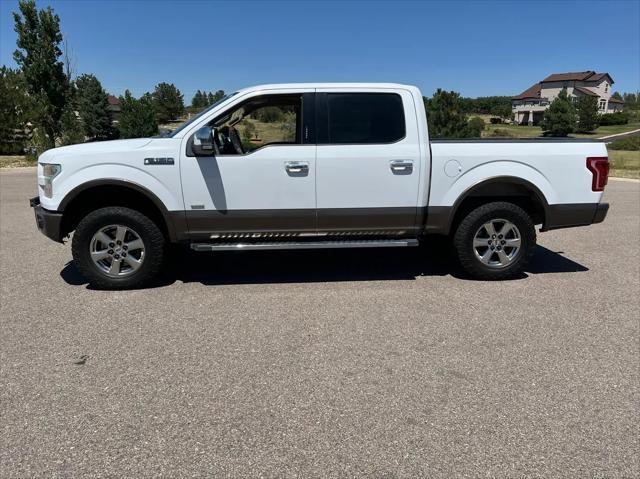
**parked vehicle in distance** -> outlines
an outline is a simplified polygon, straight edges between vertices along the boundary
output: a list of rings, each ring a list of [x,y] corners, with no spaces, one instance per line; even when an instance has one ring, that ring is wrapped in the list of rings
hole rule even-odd
[[[72,252],[78,270],[95,286],[105,288],[141,287],[159,273],[168,243],[185,243],[197,251],[303,248],[393,247],[415,246],[429,234],[450,235],[461,264],[471,277],[493,280],[509,278],[522,272],[536,247],[535,225],[541,225],[541,231],[599,223],[605,218],[609,205],[601,202],[609,167],[605,143],[581,140],[430,140],[422,96],[417,87],[395,84],[282,84],[247,88],[225,97],[165,137],[100,142],[55,148],[40,155],[38,166],[39,196],[31,200],[39,230],[59,243],[73,231]]]

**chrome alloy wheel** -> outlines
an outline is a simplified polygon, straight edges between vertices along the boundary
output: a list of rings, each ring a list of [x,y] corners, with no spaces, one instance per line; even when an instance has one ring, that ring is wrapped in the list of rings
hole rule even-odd
[[[474,253],[479,260],[488,267],[495,268],[503,268],[511,264],[519,255],[521,248],[521,236],[517,227],[509,221],[504,219],[492,219],[481,226],[477,231],[474,237],[473,244]]]
[[[140,236],[131,228],[121,225],[110,225],[101,229],[93,235],[90,245],[90,255],[93,262],[105,275],[112,277],[123,277],[131,275],[140,268],[144,260],[145,252],[145,246]]]

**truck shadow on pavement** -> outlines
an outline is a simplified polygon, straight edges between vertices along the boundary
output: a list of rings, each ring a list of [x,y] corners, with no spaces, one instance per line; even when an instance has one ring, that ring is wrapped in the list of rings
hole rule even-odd
[[[327,250],[256,251],[203,253],[196,253],[184,247],[172,247],[169,252],[167,264],[161,277],[146,288],[167,286],[176,282],[199,282],[205,285],[332,282],[353,281],[413,280],[421,276],[444,276],[449,275],[462,279],[469,279],[457,264],[447,241],[434,240],[418,248],[386,248]],[[526,272],[514,280],[527,278],[529,274],[563,273],[588,271],[587,267],[539,245]],[[70,261],[59,274],[70,285],[87,285],[86,281]]]

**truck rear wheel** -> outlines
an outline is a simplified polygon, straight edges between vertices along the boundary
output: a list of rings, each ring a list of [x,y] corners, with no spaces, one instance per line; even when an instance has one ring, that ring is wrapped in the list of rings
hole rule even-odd
[[[140,212],[125,207],[105,207],[92,212],[79,222],[73,237],[72,252],[77,269],[86,277],[91,285],[103,289],[123,289],[143,286],[158,274],[162,266],[165,244],[164,236],[156,224]]]
[[[481,206],[470,212],[460,223],[454,235],[454,245],[461,265],[468,274],[477,279],[496,280],[512,278],[522,273],[534,251],[536,243],[535,226],[530,216],[522,209],[514,204],[506,202],[493,202]]]

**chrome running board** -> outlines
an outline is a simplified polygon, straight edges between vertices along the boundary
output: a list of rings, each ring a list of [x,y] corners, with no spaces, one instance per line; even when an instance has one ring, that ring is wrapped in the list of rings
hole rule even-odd
[[[342,241],[324,241],[290,242],[234,243],[191,243],[191,249],[195,251],[230,251],[253,250],[276,250],[299,249],[326,249],[349,248],[397,247],[417,247],[419,244],[417,239],[390,239],[388,240],[364,240]]]

